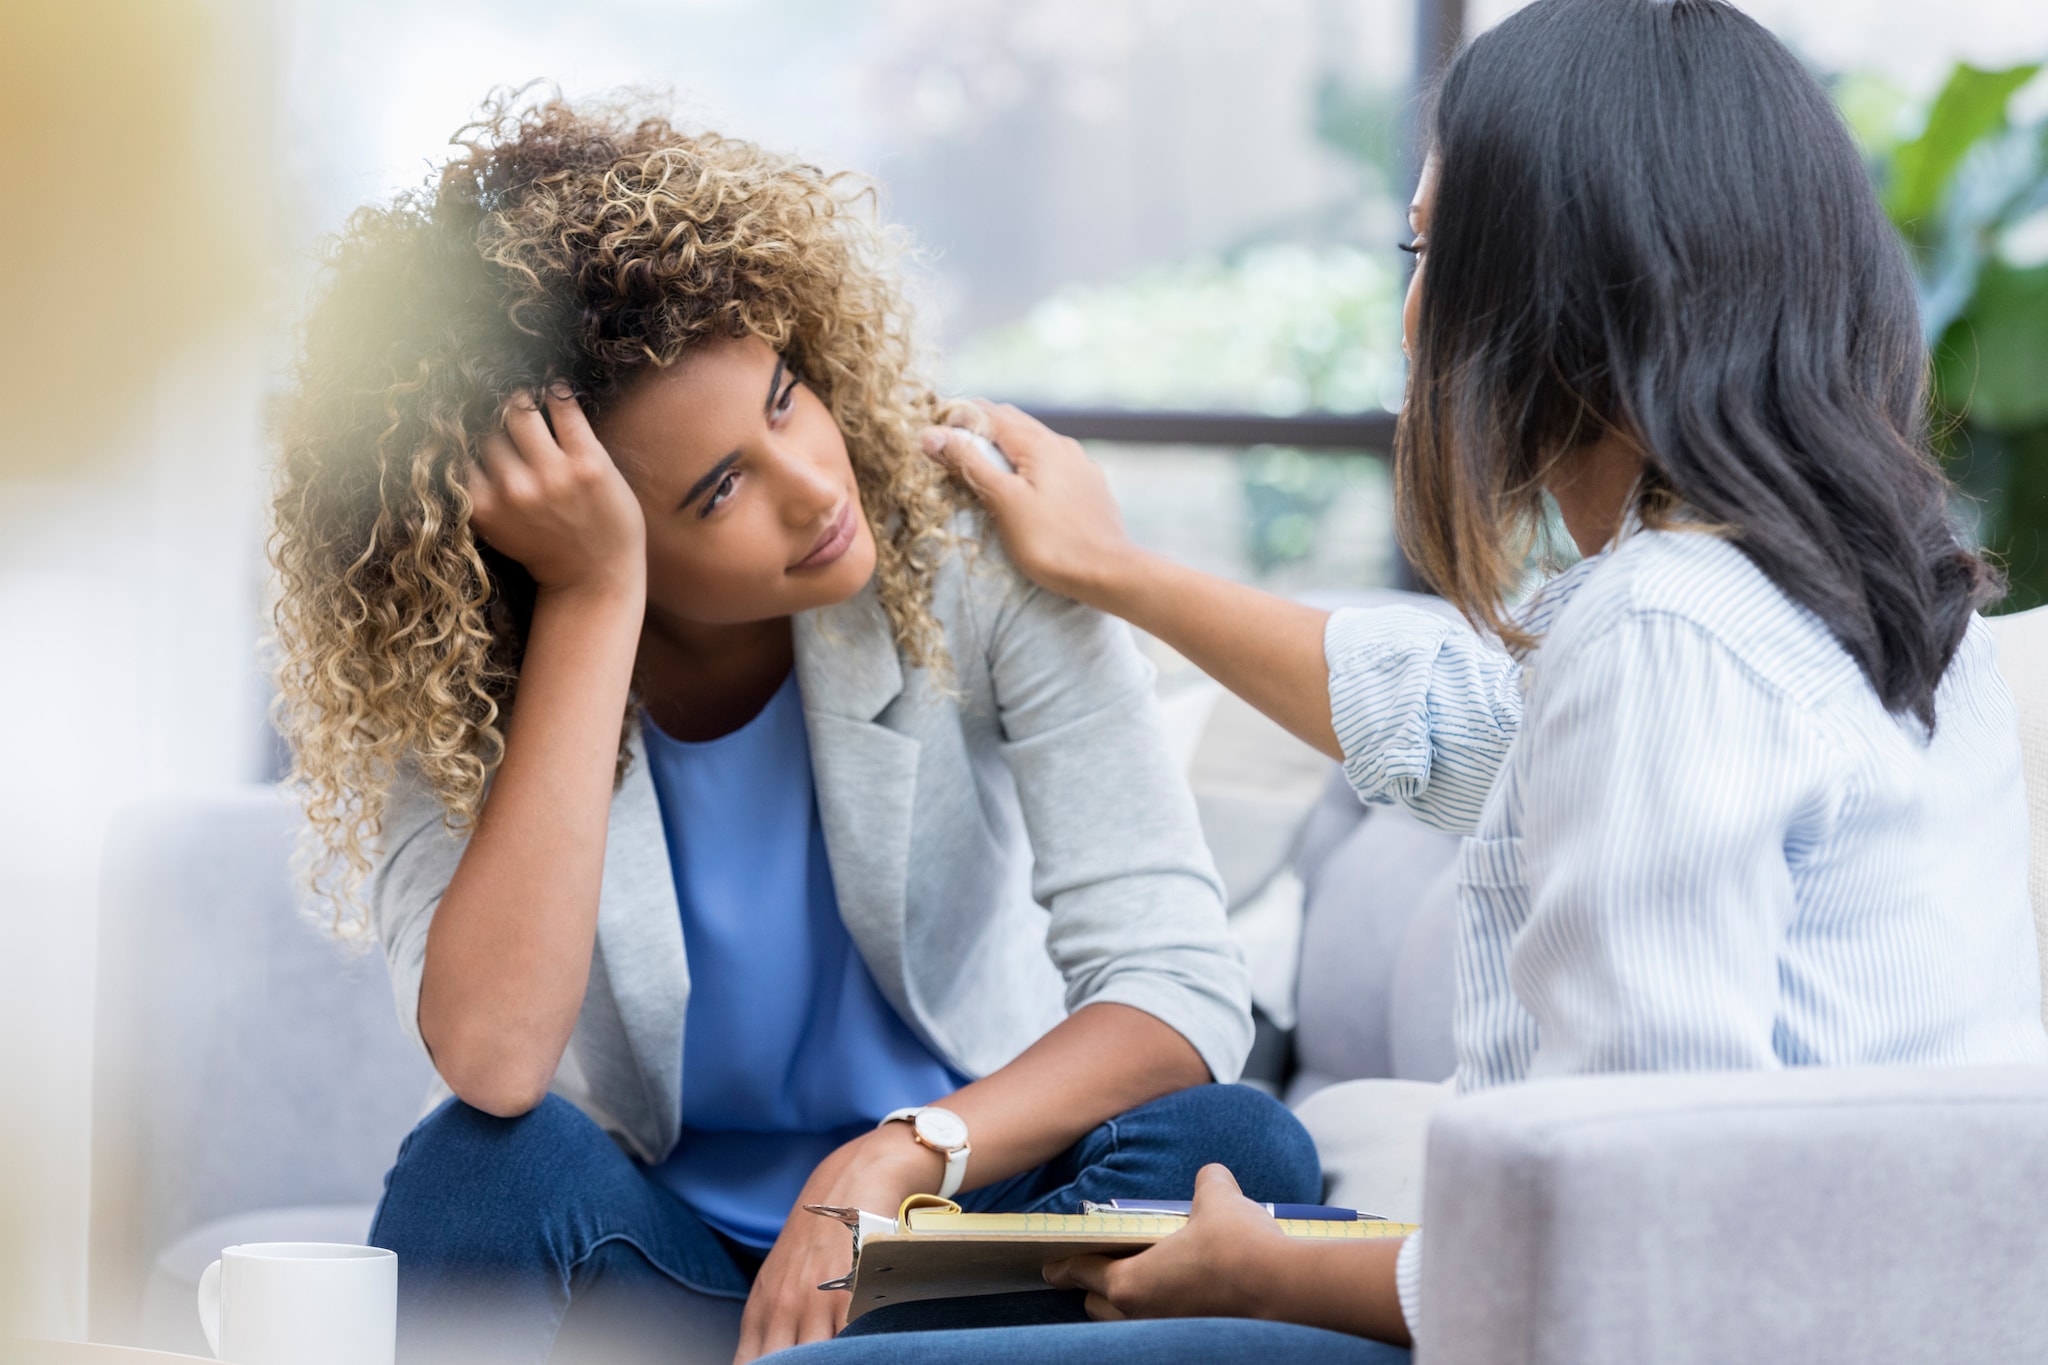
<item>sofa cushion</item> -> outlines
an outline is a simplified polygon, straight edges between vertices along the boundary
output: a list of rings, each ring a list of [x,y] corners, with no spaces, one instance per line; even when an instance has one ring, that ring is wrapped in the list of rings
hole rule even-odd
[[[1323,790],[1333,763],[1236,696],[1223,692],[1212,705],[1187,769],[1206,837],[1226,887],[1230,909],[1236,910],[1264,891],[1293,856],[1303,824]]]
[[[1312,1138],[1323,1166],[1325,1202],[1402,1222],[1420,1222],[1423,1207],[1426,1134],[1430,1115],[1452,1095],[1450,1084],[1391,1079],[1366,1079],[1326,1085],[1300,1103],[1295,1114]]]
[[[1297,999],[1296,1057],[1300,1068],[1287,1094],[1293,1104],[1325,1085],[1359,1078],[1394,1077],[1437,1082],[1447,1075],[1454,994],[1449,935],[1455,933],[1455,898],[1442,879],[1456,857],[1459,837],[1425,827],[1399,807],[1377,806],[1316,863],[1308,885]],[[1424,1066],[1424,1074],[1407,1075],[1400,1061]],[[1396,1034],[1403,1039],[1397,1060]]]
[[[104,857],[96,1015],[92,1251],[89,1329],[101,1341],[131,1341],[155,1256],[190,1230],[248,1210],[362,1204],[376,1198],[400,1141],[420,1115],[431,1081],[430,1065],[397,1024],[385,966],[375,953],[350,955],[323,922],[309,922],[298,900],[290,859],[303,817],[278,789],[263,787],[169,795],[128,808],[112,823]]]
[[[1403,935],[1389,991],[1387,1033],[1391,1076],[1431,1083],[1452,1077],[1456,1069],[1454,1018],[1456,999],[1456,958],[1460,916],[1455,856],[1456,844],[1430,843],[1425,855],[1447,859],[1420,893]]]

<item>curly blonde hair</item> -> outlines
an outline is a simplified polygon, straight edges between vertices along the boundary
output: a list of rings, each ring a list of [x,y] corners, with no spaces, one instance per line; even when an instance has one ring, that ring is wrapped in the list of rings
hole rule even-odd
[[[500,721],[512,699],[532,605],[532,579],[472,535],[463,475],[513,392],[565,380],[595,417],[635,379],[711,339],[756,336],[788,358],[839,423],[877,540],[877,591],[908,663],[944,673],[946,647],[929,598],[957,500],[916,446],[917,431],[946,410],[917,376],[907,309],[890,267],[891,245],[863,185],[724,136],[688,133],[629,104],[575,107],[554,98],[535,103],[502,93],[451,142],[461,149],[424,188],[357,212],[327,248],[325,280],[305,323],[276,475],[270,552],[277,579],[278,722],[294,753],[290,778],[311,817],[313,886],[335,901],[336,924],[369,870],[388,795],[402,765],[412,766],[458,830],[474,819],[504,746]]]

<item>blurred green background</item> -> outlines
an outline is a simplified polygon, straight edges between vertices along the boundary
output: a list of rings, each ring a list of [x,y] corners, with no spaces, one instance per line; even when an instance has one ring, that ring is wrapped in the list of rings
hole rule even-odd
[[[2000,611],[2024,610],[2048,602],[2048,110],[2038,98],[2040,62],[1993,71],[1960,64],[1932,100],[1917,104],[1877,77],[1849,77],[1837,83],[1837,98],[1864,146],[1890,215],[1912,249],[1920,284],[1923,324],[1934,355],[1934,393],[1939,449],[1965,494],[1958,512],[2010,575],[2010,592]]]

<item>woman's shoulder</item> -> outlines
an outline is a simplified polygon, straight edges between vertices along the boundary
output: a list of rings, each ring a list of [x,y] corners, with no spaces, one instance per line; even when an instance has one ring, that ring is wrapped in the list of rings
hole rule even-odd
[[[969,508],[953,516],[946,552],[932,575],[931,612],[943,631],[954,675],[953,692],[970,697],[992,686],[999,672],[1014,685],[1021,676],[1065,677],[1077,696],[1099,686],[1150,686],[1152,675],[1125,624],[1082,604],[1037,586],[1018,569],[981,512]]]
[[[2000,735],[2017,731],[2020,718],[2012,680],[2014,664],[2004,655],[2005,639],[1982,615],[1972,615],[1936,694],[1938,724],[1945,724],[1961,711],[1969,714],[1990,733]]]
[[[1018,569],[982,511],[968,507],[955,513],[947,525],[947,541],[932,577],[931,611],[945,633],[950,651],[985,654],[1006,640],[1016,625],[1029,618],[1092,613],[1085,608],[1038,588]]]
[[[946,520],[944,545],[932,579],[935,611],[943,601],[948,608],[959,611],[971,600],[995,601],[1029,591],[1031,586],[1012,561],[984,511],[972,506],[957,510]]]
[[[1862,685],[1861,671],[1822,619],[1781,589],[1728,538],[1703,528],[1641,529],[1588,565],[1567,606],[1558,613],[1541,651],[1556,658],[1585,649],[1609,650],[1673,635],[1740,668],[1765,689],[1810,705],[1840,688]]]
[[[924,550],[933,557],[923,575],[922,607],[939,629],[950,679],[943,681],[936,671],[916,692],[935,704],[950,704],[985,691],[998,657],[1057,652],[1090,611],[1039,589],[1020,573],[980,513],[964,509],[947,520],[944,535]],[[835,678],[866,673],[872,687],[905,678],[911,666],[899,642],[900,623],[878,578],[847,601],[806,612],[797,617],[799,668],[808,653],[826,661],[818,666]]]

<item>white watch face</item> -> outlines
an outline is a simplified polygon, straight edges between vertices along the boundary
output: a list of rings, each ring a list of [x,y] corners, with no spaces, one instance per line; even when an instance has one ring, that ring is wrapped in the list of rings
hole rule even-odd
[[[952,1111],[938,1107],[925,1107],[915,1119],[915,1131],[924,1142],[943,1151],[951,1151],[967,1144],[968,1136],[965,1122]]]

